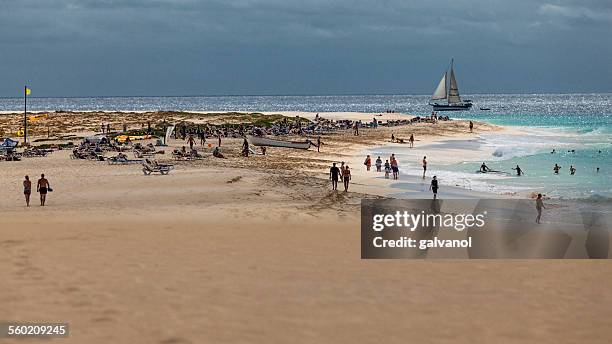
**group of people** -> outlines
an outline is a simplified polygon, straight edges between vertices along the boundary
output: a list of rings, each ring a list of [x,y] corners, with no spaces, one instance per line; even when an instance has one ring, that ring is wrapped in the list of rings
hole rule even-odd
[[[392,133],[391,138],[391,142],[401,143],[405,143],[403,139],[396,137],[394,133]],[[408,140],[408,141],[410,148],[414,148],[414,140],[415,142],[414,134],[411,134]]]
[[[40,206],[45,206],[47,193],[53,191],[50,186],[48,179],[46,179],[44,174],[41,174],[41,178],[37,181],[37,191],[40,195]],[[30,202],[30,198],[32,191],[32,183],[30,180],[29,176],[26,175],[23,183],[23,187],[26,204],[29,208]]]
[[[341,167],[337,168],[335,161],[330,169],[330,179],[332,182],[332,189],[337,191],[338,181],[341,176],[344,186],[344,192],[348,192],[349,185],[351,178],[351,174],[349,166],[342,162],[341,163]]]
[[[337,167],[335,161],[330,169],[329,178],[332,183],[332,189],[337,190],[338,181],[342,178],[344,185],[345,192],[348,191],[351,178],[351,173],[349,167],[345,162],[341,162],[341,166]],[[389,179],[390,174],[396,181],[399,177],[399,166],[398,161],[395,156],[395,154],[391,154],[390,159],[385,160],[384,166],[381,158],[379,155],[375,162],[376,172],[382,172],[382,168],[384,167],[385,179]],[[435,176],[431,180],[430,189],[434,195],[434,199],[436,199],[439,187],[437,177]],[[372,159],[370,155],[367,155],[364,163],[367,171],[370,171],[372,166]],[[422,161],[423,173],[423,179],[426,179],[427,161],[426,155],[424,156]]]
[[[553,168],[554,174],[559,174],[560,170],[561,170],[561,166],[559,166],[556,162],[555,165]],[[576,171],[576,168],[572,165],[571,164],[569,169],[570,175],[575,175]],[[599,167],[597,167],[597,172],[599,172]]]
[[[395,158],[395,154],[392,154],[389,159],[385,161],[384,165],[385,179],[389,179],[389,175],[392,173],[394,180],[398,179],[399,175],[399,168],[397,159]],[[382,172],[383,165],[382,160],[380,156],[378,156],[375,162],[376,172]],[[367,154],[364,164],[366,166],[367,172],[371,170],[372,163],[371,156]]]

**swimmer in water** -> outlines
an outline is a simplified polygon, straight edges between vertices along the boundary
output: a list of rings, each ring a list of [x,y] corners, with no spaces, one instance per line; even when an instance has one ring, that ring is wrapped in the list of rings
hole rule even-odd
[[[480,167],[480,172],[486,172],[490,171],[490,168],[483,162],[481,166]]]
[[[559,172],[561,168],[562,167],[557,164],[556,163],[553,169],[555,174],[559,174]]]
[[[571,165],[569,171],[570,169],[570,174],[573,175],[575,174],[576,170],[576,168]]]
[[[516,170],[517,176],[519,176],[523,175],[523,171],[522,170],[519,166],[518,163],[515,169],[514,167],[513,170]]]

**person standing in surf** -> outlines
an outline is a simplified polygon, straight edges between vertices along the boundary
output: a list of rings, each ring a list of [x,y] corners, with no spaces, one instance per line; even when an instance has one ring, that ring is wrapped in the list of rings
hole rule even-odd
[[[426,156],[424,156],[422,161],[423,173],[423,174],[422,178],[425,179],[426,172],[427,168],[427,163]]]
[[[540,221],[542,213],[542,209],[545,209],[542,198],[542,193],[538,194],[536,201],[536,209],[538,214],[536,218],[536,223],[540,224]]]
[[[433,199],[435,200],[437,199],[438,185],[438,181],[436,176],[433,176],[433,178],[430,185],[430,189],[433,193]]]

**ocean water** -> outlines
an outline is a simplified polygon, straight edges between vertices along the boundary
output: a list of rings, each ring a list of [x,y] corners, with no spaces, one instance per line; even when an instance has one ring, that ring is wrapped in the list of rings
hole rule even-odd
[[[437,165],[433,162],[442,183],[457,185],[476,190],[503,193],[530,190],[538,191],[557,198],[570,198],[593,199],[612,196],[612,94],[490,94],[464,95],[463,99],[470,99],[475,103],[471,111],[445,113],[453,118],[470,119],[502,125],[517,126],[522,135],[491,133],[482,134],[474,143],[494,153],[483,157],[481,161],[464,161],[448,165]],[[388,109],[416,115],[430,115],[431,107],[427,105],[429,95],[346,95],[342,96],[225,96],[203,97],[101,97],[79,98],[28,98],[29,110],[111,110],[134,111],[156,110],[211,111],[306,111],[323,112],[332,111],[383,112]],[[482,161],[497,171],[513,172],[510,168],[519,164],[526,175],[520,178],[510,174],[481,174],[475,173]],[[0,98],[0,111],[23,111],[23,100],[19,98]],[[562,166],[562,171],[558,176],[551,173],[555,162]],[[569,165],[574,165],[578,171],[573,177],[569,173]],[[491,108],[486,111],[479,108]],[[553,148],[557,153],[551,154]],[[567,152],[573,149],[575,153]]]

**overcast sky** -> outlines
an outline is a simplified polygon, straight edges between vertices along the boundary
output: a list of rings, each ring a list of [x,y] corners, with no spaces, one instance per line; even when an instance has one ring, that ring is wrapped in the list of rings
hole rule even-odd
[[[612,92],[612,0],[539,0],[450,0],[446,1],[370,0],[215,0],[207,1],[185,0],[0,0],[0,97],[19,96],[24,84],[30,85],[35,96],[298,94],[430,94],[453,56],[462,93],[541,92]]]

